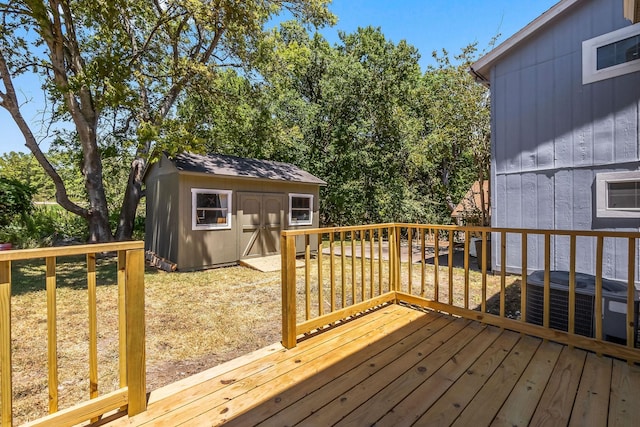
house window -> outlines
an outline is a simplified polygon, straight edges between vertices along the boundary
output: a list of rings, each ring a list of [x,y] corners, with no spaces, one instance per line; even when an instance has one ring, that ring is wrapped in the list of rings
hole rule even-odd
[[[586,84],[634,72],[640,71],[640,23],[587,40],[582,43],[583,84]]]
[[[191,190],[192,194],[192,230],[222,229],[231,229],[231,198],[232,192],[228,190],[194,189]]]
[[[597,217],[610,218],[640,218],[640,171],[635,172],[627,172],[601,173],[596,175],[596,193]]]
[[[289,194],[289,225],[312,225],[313,201],[313,195],[301,194]]]

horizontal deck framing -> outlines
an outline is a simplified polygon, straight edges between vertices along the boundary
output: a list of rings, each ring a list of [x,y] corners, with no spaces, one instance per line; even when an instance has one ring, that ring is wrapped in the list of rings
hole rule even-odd
[[[248,425],[375,425],[383,426],[424,425],[520,425],[549,423],[555,425],[633,425],[640,416],[640,368],[621,361],[466,319],[390,304],[363,316],[356,317],[342,325],[301,340],[295,348],[288,350],[273,347],[256,357],[202,374],[198,380],[167,387],[152,393],[147,412],[134,417],[116,420],[113,425]]]

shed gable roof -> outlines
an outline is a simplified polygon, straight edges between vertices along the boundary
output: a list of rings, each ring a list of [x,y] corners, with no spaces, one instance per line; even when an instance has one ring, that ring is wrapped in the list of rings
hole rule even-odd
[[[280,162],[217,154],[203,155],[188,153],[181,153],[170,159],[180,172],[199,173],[222,176],[292,182],[321,185],[326,185],[326,182],[292,164]]]

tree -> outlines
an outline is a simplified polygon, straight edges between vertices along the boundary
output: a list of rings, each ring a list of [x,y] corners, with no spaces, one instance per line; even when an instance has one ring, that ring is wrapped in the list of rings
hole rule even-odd
[[[459,200],[475,180],[480,181],[481,189],[484,180],[488,179],[490,162],[490,106],[488,89],[476,83],[468,71],[471,64],[475,61],[477,54],[476,44],[472,44],[462,49],[461,53],[454,57],[456,64],[451,60],[447,51],[443,50],[441,55],[434,51],[437,66],[429,68],[424,76],[422,116],[425,120],[422,137],[412,148],[412,160],[417,176],[433,188],[433,197],[436,202],[438,217],[442,220],[449,216]],[[487,226],[488,212],[481,208],[481,223]],[[482,207],[484,205],[484,194],[481,190]]]
[[[0,106],[8,110],[24,136],[26,145],[55,184],[57,202],[67,210],[87,219],[91,242],[131,237],[136,209],[142,196],[142,176],[147,163],[163,150],[174,153],[183,149],[200,149],[197,139],[176,140],[172,118],[178,98],[202,76],[213,77],[222,67],[249,67],[259,54],[258,47],[265,36],[264,26],[275,15],[285,10],[301,22],[317,26],[333,22],[334,18],[326,7],[330,0],[248,1],[225,0],[215,1],[200,0],[188,2],[171,0],[154,2],[117,0],[88,2],[76,0],[20,0],[0,3],[0,79],[4,87],[0,89]],[[55,166],[41,149],[31,128],[22,115],[14,78],[25,73],[34,73],[41,77],[52,108],[50,112],[52,122],[69,121],[73,123],[74,135],[66,142],[79,150],[88,208],[69,197],[66,185]],[[129,153],[131,159],[115,234],[109,228],[109,209],[104,182],[103,156],[111,150]]]

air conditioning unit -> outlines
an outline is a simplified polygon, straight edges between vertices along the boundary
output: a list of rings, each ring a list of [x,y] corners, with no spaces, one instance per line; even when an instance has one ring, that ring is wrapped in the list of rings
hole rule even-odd
[[[626,338],[627,285],[623,282],[603,278],[602,282],[603,308],[603,339],[625,345]],[[575,319],[575,333],[583,336],[594,337],[595,333],[595,276],[576,272]],[[569,272],[565,271],[550,271],[550,308],[549,323],[551,328],[568,332]],[[544,289],[544,270],[532,272],[527,278],[527,293],[526,297],[527,307],[525,320],[529,323],[543,325]],[[638,309],[640,297],[636,290],[635,307],[635,345],[638,346]]]

